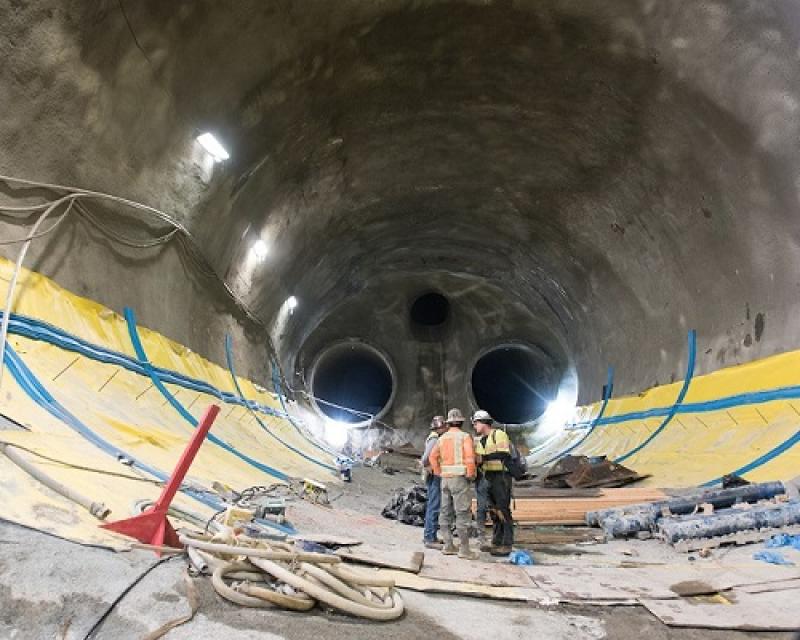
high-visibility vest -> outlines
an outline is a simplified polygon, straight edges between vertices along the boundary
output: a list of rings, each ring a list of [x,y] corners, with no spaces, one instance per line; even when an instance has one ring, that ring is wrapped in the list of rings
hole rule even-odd
[[[442,477],[474,476],[475,470],[474,448],[471,437],[459,429],[452,429],[439,437],[431,456],[436,458],[436,464],[431,463],[435,470],[439,472]]]
[[[499,429],[493,429],[485,439],[485,443],[479,444],[476,448],[476,454],[483,456],[499,452],[511,453],[511,448],[510,441],[506,433]],[[501,472],[506,470],[503,460],[489,460],[481,463],[481,470],[484,472]]]

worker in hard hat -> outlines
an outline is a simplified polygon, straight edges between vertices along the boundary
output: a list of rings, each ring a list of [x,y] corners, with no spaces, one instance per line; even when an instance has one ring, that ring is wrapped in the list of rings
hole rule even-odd
[[[481,469],[479,451],[481,451],[481,435],[476,433],[473,440],[475,445],[477,473],[475,488],[476,492],[476,513],[475,524],[481,549],[491,547],[491,534],[487,533],[486,524],[489,507],[489,497],[488,482]]]
[[[429,460],[433,473],[441,477],[441,500],[440,523],[444,545],[442,552],[447,555],[456,555],[465,559],[477,559],[478,555],[471,551],[469,544],[469,531],[471,519],[472,483],[476,476],[476,466],[473,439],[461,429],[465,420],[460,410],[456,408],[449,410],[446,421],[448,430],[438,438],[431,451]],[[454,546],[451,526],[455,523],[459,541],[459,549]]]
[[[476,453],[482,475],[486,483],[489,500],[489,510],[493,523],[493,528],[491,544],[482,543],[481,550],[487,551],[496,556],[508,555],[512,551],[513,539],[513,518],[511,512],[512,477],[508,469],[508,465],[511,459],[511,444],[507,435],[503,430],[495,428],[493,419],[488,412],[479,410],[472,417],[473,425],[480,438]]]
[[[440,476],[433,473],[429,460],[430,454],[439,437],[448,430],[443,416],[434,416],[431,423],[431,431],[426,439],[424,452],[421,461],[423,469],[423,477],[427,490],[427,497],[424,526],[423,540],[425,548],[441,549],[443,544],[437,541],[437,535],[441,501],[441,481]]]

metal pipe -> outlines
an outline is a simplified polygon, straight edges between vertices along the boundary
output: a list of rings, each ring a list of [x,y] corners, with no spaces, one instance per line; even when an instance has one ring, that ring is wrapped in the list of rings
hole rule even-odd
[[[800,500],[781,504],[762,506],[755,506],[749,509],[728,509],[717,514],[685,518],[663,518],[658,524],[658,532],[665,541],[672,543],[687,539],[708,538],[749,530],[767,528],[778,528],[800,523]]]
[[[785,488],[782,482],[773,481],[720,490],[707,491],[687,496],[676,497],[669,500],[650,503],[642,503],[592,512],[587,512],[586,521],[591,526],[603,526],[603,521],[610,517],[619,517],[633,515],[637,517],[643,513],[650,513],[653,517],[653,521],[657,520],[665,509],[676,515],[691,513],[703,503],[710,503],[716,508],[727,508],[739,502],[754,502],[771,498],[785,493]],[[634,529],[633,532],[644,529]]]

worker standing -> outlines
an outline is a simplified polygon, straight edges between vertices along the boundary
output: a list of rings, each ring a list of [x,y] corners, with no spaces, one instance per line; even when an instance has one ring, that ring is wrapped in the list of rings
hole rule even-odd
[[[472,419],[473,425],[480,438],[476,452],[481,473],[485,481],[489,499],[489,509],[493,523],[493,531],[491,545],[484,543],[481,547],[481,551],[488,551],[496,557],[511,554],[513,542],[513,520],[511,508],[512,477],[508,466],[511,459],[511,443],[506,433],[502,430],[494,428],[492,418],[488,412],[480,410],[475,412]]]
[[[479,433],[473,439],[476,455],[477,474],[475,487],[476,493],[476,516],[475,523],[481,549],[491,547],[491,535],[487,534],[486,529],[486,524],[489,507],[489,496],[488,483],[481,469],[478,455],[481,450],[481,437]]]
[[[441,501],[441,480],[439,475],[434,474],[429,461],[430,454],[438,439],[447,429],[444,416],[434,416],[431,423],[431,431],[426,440],[424,452],[421,461],[423,469],[423,477],[427,490],[427,498],[424,525],[423,543],[426,548],[441,549],[442,545],[437,539],[438,525]]]
[[[465,420],[460,410],[455,408],[448,412],[446,423],[448,430],[438,438],[429,456],[429,460],[433,473],[441,477],[441,504],[440,521],[444,546],[442,552],[447,555],[457,554],[461,559],[477,559],[478,555],[471,551],[469,544],[469,529],[471,520],[472,482],[476,476],[476,466],[473,439],[461,429]],[[453,543],[452,527],[455,522],[460,545],[457,550]]]

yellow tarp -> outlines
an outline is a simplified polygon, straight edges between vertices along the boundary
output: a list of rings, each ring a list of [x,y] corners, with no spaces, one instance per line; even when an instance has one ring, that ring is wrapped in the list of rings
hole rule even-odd
[[[716,410],[677,414],[651,442],[622,463],[643,474],[653,474],[643,484],[674,487],[695,485],[713,480],[742,467],[773,450],[800,431],[800,399],[779,399]],[[731,367],[693,378],[682,405],[702,403],[737,395],[768,391],[800,384],[800,351],[793,351],[738,366]],[[611,459],[624,455],[645,441],[664,422],[665,416],[661,416],[598,426],[571,454],[576,455],[606,455]],[[683,382],[675,382],[640,394],[610,400],[603,418],[606,419],[660,407],[670,407],[676,400]],[[782,480],[800,475],[800,445],[790,448],[743,475],[751,481]],[[570,429],[559,433],[535,452],[535,462],[541,464],[562,452],[585,436],[585,429]],[[601,406],[599,402],[579,408],[578,422],[590,421],[597,416]]]
[[[172,407],[147,377],[115,365],[105,364],[53,345],[11,334],[8,342],[55,400],[101,438],[151,466],[169,475],[194,430],[191,425]],[[124,318],[106,308],[65,291],[46,278],[27,271],[21,274],[14,312],[48,322],[95,345],[135,357]],[[0,413],[27,427],[30,431],[0,430],[0,440],[11,441],[64,462],[136,476],[137,472],[115,460],[30,398],[6,369],[0,391]],[[97,527],[99,520],[37,482],[0,454],[0,499],[4,518],[83,542],[119,546],[122,539]],[[210,432],[246,456],[292,477],[309,477],[326,483],[335,479],[333,473],[294,452],[263,431],[250,410],[238,405],[224,403],[213,396],[167,383],[167,388],[192,415],[198,418],[209,404],[219,404],[222,409]],[[161,490],[156,484],[90,472],[46,461],[25,452],[26,458],[51,476],[113,509],[110,520],[128,517],[136,499],[157,497]],[[276,479],[207,439],[190,469],[188,479],[208,489],[215,480],[237,489],[275,483]],[[221,390],[236,394],[228,371],[152,331],[140,327],[139,334],[147,356],[154,365],[206,381]],[[260,421],[282,440],[304,454],[331,466],[334,458],[310,443],[284,418],[259,414]],[[246,398],[280,411],[280,406],[271,394],[258,391],[248,379],[237,379]],[[188,496],[179,494],[175,504],[209,518],[214,511]],[[0,259],[0,299],[4,299],[12,265]]]

